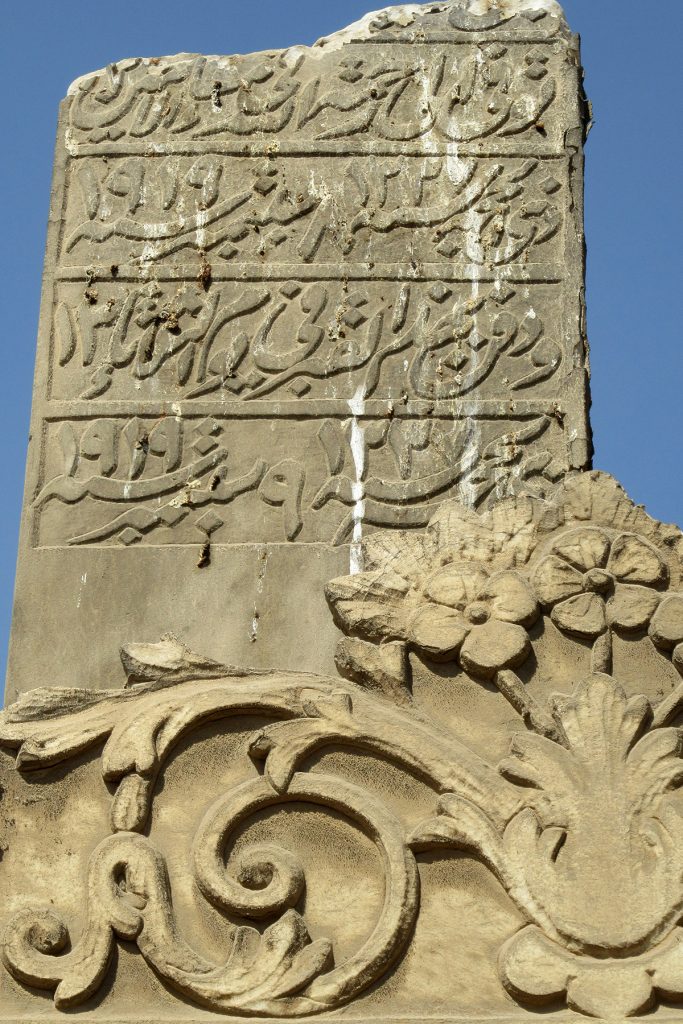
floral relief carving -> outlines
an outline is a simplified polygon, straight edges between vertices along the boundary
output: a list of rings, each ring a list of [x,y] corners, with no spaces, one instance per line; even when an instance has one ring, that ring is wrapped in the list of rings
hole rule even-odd
[[[543,603],[551,609],[551,618],[562,629],[574,634],[594,639],[604,633],[608,627],[636,630],[648,625],[658,605],[660,596],[655,588],[661,589],[667,579],[666,565],[654,547],[634,534],[621,534],[612,541],[609,535],[597,528],[585,527],[570,532],[553,546],[553,552],[538,564],[534,577],[535,587]]]
[[[326,594],[343,636],[338,650],[339,678],[231,668],[198,656],[170,635],[157,644],[128,644],[121,653],[130,684],[120,691],[38,689],[0,716],[0,743],[16,751],[20,772],[65,762],[87,748],[101,746],[101,775],[112,786],[111,832],[92,853],[83,889],[89,920],[73,947],[53,909],[25,908],[11,916],[2,944],[3,963],[24,986],[51,989],[58,1009],[70,1008],[99,992],[118,938],[135,942],[146,963],[180,995],[217,1012],[292,1018],[336,1009],[382,979],[408,948],[419,911],[419,859],[426,849],[464,850],[490,868],[526,923],[503,941],[498,958],[499,981],[510,998],[526,1006],[560,1001],[591,1017],[631,1016],[654,1007],[660,997],[683,1001],[683,822],[676,793],[683,780],[683,734],[676,721],[683,710],[683,657],[682,534],[635,507],[614,480],[597,472],[569,477],[552,501],[532,496],[505,499],[479,514],[456,502],[444,502],[423,534],[378,532],[363,542],[364,571],[331,581]],[[202,898],[226,916],[254,922],[233,925],[231,951],[223,964],[201,957],[179,932],[164,854],[145,834],[159,778],[180,740],[202,723],[253,714],[271,723],[255,727],[247,753],[260,774],[218,795],[204,811],[186,868]],[[336,962],[334,934],[312,937],[305,920],[306,875],[295,853],[269,841],[233,850],[237,829],[252,816],[294,801],[334,810],[372,841],[384,868],[384,897],[377,918],[357,950]],[[489,758],[424,709],[411,675],[418,660],[427,672],[451,663],[439,685],[456,687],[459,674],[503,697],[518,718],[505,759]],[[310,755],[329,747],[369,752],[427,783],[434,792],[433,810],[417,827],[400,820],[370,789],[309,766]],[[638,693],[612,670],[621,638],[647,646],[647,665],[662,666],[661,685]],[[574,666],[571,682],[553,661],[547,695],[538,684],[537,645],[545,631],[556,631]]]

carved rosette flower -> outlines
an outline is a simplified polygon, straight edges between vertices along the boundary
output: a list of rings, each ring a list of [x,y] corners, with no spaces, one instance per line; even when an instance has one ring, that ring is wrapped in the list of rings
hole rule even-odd
[[[458,661],[460,666],[475,677],[490,679],[501,669],[519,666],[531,651],[527,629],[538,619],[540,609],[530,584],[520,573],[511,569],[499,569],[485,561],[491,550],[477,545],[448,545],[448,531],[433,529],[424,536],[399,535],[392,548],[383,539],[381,552],[377,550],[379,542],[369,541],[365,550],[379,566],[358,574],[333,580],[328,586],[327,593],[337,621],[345,631],[384,647],[398,643],[436,662]]]
[[[539,615],[538,604],[528,584],[520,574],[510,571],[489,575],[483,567],[472,563],[460,563],[442,567],[426,581],[417,608],[409,614],[406,633],[410,646],[435,660],[458,659],[462,667],[475,676],[489,678],[502,668],[515,667],[523,662],[531,650],[526,627],[532,625]]]
[[[623,533],[612,539],[605,530],[595,527],[580,527],[563,535],[553,544],[552,552],[540,561],[535,570],[533,580],[538,597],[544,606],[551,609],[551,618],[560,629],[574,635],[594,640],[611,627],[626,631],[640,630],[647,627],[659,604],[661,595],[656,588],[661,588],[668,580],[667,567],[657,550],[648,542],[635,534]]]

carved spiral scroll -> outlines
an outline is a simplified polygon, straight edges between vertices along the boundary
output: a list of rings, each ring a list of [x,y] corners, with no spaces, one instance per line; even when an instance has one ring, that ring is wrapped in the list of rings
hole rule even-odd
[[[205,896],[219,908],[252,917],[278,913],[293,905],[303,889],[303,877],[298,866],[290,854],[270,844],[253,848],[247,860],[243,854],[236,864],[237,878],[229,876],[225,866],[225,853],[237,830],[248,817],[268,807],[287,801],[303,801],[335,810],[349,818],[373,840],[382,857],[385,874],[385,897],[380,919],[362,948],[338,967],[316,979],[307,990],[307,997],[324,1004],[334,1004],[353,997],[378,978],[402,952],[411,935],[418,909],[419,878],[414,858],[406,846],[404,830],[383,805],[366,791],[336,777],[295,773],[286,793],[276,793],[265,778],[245,783],[214,803],[201,823],[193,844],[194,867],[198,883]],[[253,871],[268,882],[263,889],[248,889],[243,882],[253,883]]]
[[[79,940],[67,953],[70,941],[69,930],[50,909],[26,909],[12,918],[5,932],[2,953],[5,964],[16,979],[44,989],[55,989],[55,1005],[62,1010],[81,1003],[98,989],[105,975],[114,947],[114,935],[133,942],[138,938],[143,924],[140,908],[148,899],[157,916],[163,918],[160,932],[165,937],[174,930],[169,926],[170,913],[165,895],[169,890],[165,865],[161,856],[143,837],[128,835],[106,838],[94,851],[89,864],[85,904],[87,917]]]
[[[295,905],[304,892],[305,878],[301,867],[293,855],[275,844],[265,843],[250,847],[234,858],[235,880],[224,872],[220,853],[221,839],[219,832],[221,825],[217,815],[203,836],[201,849],[195,849],[195,865],[200,887],[207,898],[214,904],[244,916],[256,919],[273,915]],[[250,803],[252,794],[248,793]]]
[[[23,910],[9,923],[2,950],[4,963],[17,980],[36,987],[55,990],[54,1001],[60,1011],[75,1007],[96,993],[104,979],[114,950],[115,937],[135,942],[145,960],[172,987],[195,1002],[212,1010],[273,1016],[298,1016],[318,1010],[318,1005],[299,994],[331,961],[330,943],[323,938],[312,942],[299,915],[289,910],[262,934],[250,927],[236,926],[225,963],[214,963],[195,953],[177,931],[165,859],[146,837],[121,832],[104,840],[93,853],[88,868],[87,921],[78,941],[68,953],[69,930],[50,910]]]

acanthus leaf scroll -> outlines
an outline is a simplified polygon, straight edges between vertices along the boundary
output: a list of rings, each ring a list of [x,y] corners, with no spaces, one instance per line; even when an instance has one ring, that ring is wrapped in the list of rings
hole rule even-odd
[[[345,634],[340,667],[350,679],[230,668],[196,656],[171,636],[158,645],[130,645],[123,654],[133,684],[123,691],[35,690],[1,715],[0,742],[17,750],[21,772],[69,761],[79,751],[102,744],[102,775],[114,788],[110,836],[93,852],[88,873],[89,927],[71,952],[65,952],[67,931],[51,910],[21,910],[11,920],[2,946],[6,968],[23,984],[54,989],[58,1008],[76,1005],[99,989],[117,937],[136,942],[145,960],[169,985],[200,1005],[224,1012],[297,1017],[341,1006],[384,976],[409,945],[419,907],[418,864],[423,850],[456,849],[477,857],[490,869],[527,922],[500,947],[500,984],[520,1003],[565,999],[572,1009],[591,1016],[634,1015],[654,1006],[660,993],[683,1000],[681,820],[676,793],[683,780],[682,738],[683,682],[671,683],[683,648],[683,534],[649,519],[608,476],[588,472],[567,480],[553,501],[531,496],[504,499],[482,514],[445,501],[423,534],[378,532],[364,543],[365,572],[330,582],[327,596]],[[201,896],[224,913],[250,918],[267,929],[236,925],[230,959],[221,966],[197,956],[177,932],[163,854],[143,835],[161,774],[178,741],[204,722],[248,713],[274,719],[254,732],[248,753],[262,772],[220,796],[208,807],[194,839],[190,866]],[[346,815],[381,851],[386,880],[384,906],[364,945],[336,967],[329,938],[311,939],[300,909],[306,878],[294,854],[271,842],[244,849],[224,863],[236,827],[260,810],[295,800]],[[424,710],[410,680],[415,657],[426,671],[452,662],[476,684],[494,686],[518,718],[508,757],[496,765]],[[373,752],[433,788],[435,814],[409,829],[367,789],[306,766],[312,754],[334,746]],[[612,673],[612,649],[621,635],[649,647],[671,691],[658,701],[628,689]],[[544,699],[532,683],[538,639],[549,626],[569,635],[569,658],[584,658],[574,682]],[[256,958],[253,977],[242,958],[260,945],[272,952]],[[559,585],[569,609],[553,618]],[[600,625],[586,593],[602,603]]]

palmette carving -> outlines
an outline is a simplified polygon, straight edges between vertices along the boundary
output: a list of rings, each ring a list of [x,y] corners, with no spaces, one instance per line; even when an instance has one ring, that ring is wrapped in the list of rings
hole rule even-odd
[[[682,822],[675,792],[683,780],[683,737],[675,719],[683,707],[683,681],[657,702],[627,691],[611,673],[614,637],[648,645],[658,664],[683,668],[682,534],[653,521],[609,478],[592,472],[568,479],[553,502],[536,497],[507,498],[480,515],[455,502],[444,502],[424,534],[379,533],[364,543],[365,572],[331,582],[327,591],[337,620],[348,635],[340,643],[339,667],[349,680],[235,669],[197,657],[172,636],[157,644],[128,645],[123,658],[132,682],[124,691],[36,690],[1,715],[0,742],[16,749],[21,772],[66,761],[89,747],[103,744],[102,775],[114,788],[110,836],[92,853],[87,878],[88,926],[67,953],[67,931],[52,911],[22,910],[10,920],[3,947],[4,964],[25,985],[54,989],[56,1006],[67,1009],[98,992],[117,937],[135,942],[150,967],[181,994],[210,1009],[248,1015],[300,1016],[338,1007],[384,976],[409,943],[418,910],[417,856],[429,849],[464,849],[487,864],[528,923],[503,943],[499,960],[500,982],[521,1003],[565,999],[572,1008],[592,1016],[633,1015],[654,1005],[659,994],[683,1000],[683,953],[679,926],[683,912]],[[189,868],[203,898],[225,914],[260,922],[264,930],[237,924],[226,964],[215,964],[194,953],[177,931],[163,853],[143,835],[160,773],[181,739],[206,721],[247,713],[274,720],[254,732],[248,752],[263,773],[216,797],[196,831]],[[301,909],[307,878],[295,854],[268,840],[230,854],[236,830],[255,814],[294,801],[334,810],[350,820],[378,849],[385,873],[384,902],[370,934],[355,953],[335,965],[333,936],[310,939]],[[526,726],[513,735],[510,755],[497,765],[421,709],[410,685],[411,657],[425,663],[451,661],[483,685],[493,684]],[[333,746],[370,752],[425,781],[435,792],[436,814],[410,829],[363,786],[308,768],[310,755]],[[585,669],[560,694],[539,698],[531,662],[541,623],[555,624],[586,652]]]

